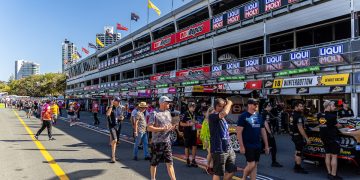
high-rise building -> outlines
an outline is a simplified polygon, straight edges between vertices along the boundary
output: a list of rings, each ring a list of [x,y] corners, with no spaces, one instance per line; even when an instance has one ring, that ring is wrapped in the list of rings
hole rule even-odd
[[[66,38],[62,44],[62,72],[64,72],[64,70],[67,66],[68,65],[72,62],[73,58],[72,60],[72,54],[76,53],[77,49],[75,45],[71,42],[68,40]]]
[[[16,80],[40,73],[40,65],[36,63],[28,61],[22,60],[18,60],[16,61],[15,62],[15,78]]]
[[[121,34],[119,33],[114,33],[114,27],[110,26],[105,26],[104,29],[104,33],[100,33],[96,34],[96,38],[97,38],[103,43],[105,47],[116,42],[116,41],[121,39]],[[102,48],[98,44],[97,46],[98,50]]]

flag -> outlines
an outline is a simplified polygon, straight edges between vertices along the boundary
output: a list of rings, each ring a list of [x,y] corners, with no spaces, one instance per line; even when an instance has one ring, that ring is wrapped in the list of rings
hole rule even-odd
[[[73,61],[74,60],[80,59],[80,58],[77,53],[78,52],[74,53],[73,53],[71,57]]]
[[[112,38],[113,38],[113,34],[108,31],[106,31],[106,35]]]
[[[137,14],[132,12],[131,15],[131,20],[133,20],[137,22],[140,18]]]
[[[82,47],[82,51],[86,54],[89,54],[89,52],[86,48]]]
[[[81,54],[77,51],[76,52],[77,56],[80,58],[82,58]]]
[[[124,26],[120,25],[122,24],[117,23],[117,30],[123,30],[128,31],[128,28]]]
[[[97,38],[96,37],[96,42],[99,46],[104,47],[104,44]]]
[[[88,43],[88,47],[90,48],[97,49],[97,46],[91,43]]]
[[[160,9],[156,6],[149,0],[148,1],[148,7],[149,9],[153,9],[160,17],[161,13]]]

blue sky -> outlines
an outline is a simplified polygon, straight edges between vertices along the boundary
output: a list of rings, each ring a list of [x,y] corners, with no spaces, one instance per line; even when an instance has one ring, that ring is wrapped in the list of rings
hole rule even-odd
[[[14,69],[15,60],[23,59],[36,62],[41,65],[40,69],[41,73],[54,72],[61,72],[61,44],[65,38],[75,43],[77,47],[87,47],[88,42],[94,42],[96,33],[103,32],[103,27],[108,25],[115,26],[117,22],[129,27],[130,12],[136,12],[140,17],[140,21],[132,23],[132,30],[138,29],[146,24],[147,8],[147,0],[108,0],[104,1],[94,0],[8,0],[1,2],[0,9],[0,60],[1,64],[0,69],[0,80],[8,81],[11,74],[14,74],[15,68]],[[161,10],[163,15],[171,11],[172,0],[151,0]],[[174,7],[176,8],[192,0],[174,0]],[[159,17],[154,11],[150,10],[150,23]],[[129,33],[123,31],[122,36],[126,36]]]

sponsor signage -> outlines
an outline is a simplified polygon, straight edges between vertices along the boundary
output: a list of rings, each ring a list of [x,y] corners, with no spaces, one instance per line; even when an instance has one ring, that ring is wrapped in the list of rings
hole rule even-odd
[[[315,86],[319,85],[319,84],[321,80],[321,76],[312,76],[310,77],[304,77],[292,78],[284,79],[282,84],[282,88],[300,87],[306,87]],[[274,80],[274,87],[276,82]]]
[[[151,45],[149,44],[147,45],[146,45],[137,49],[133,51],[133,55],[134,57],[138,56],[143,55],[151,51]]]
[[[222,65],[213,65],[211,69],[212,71],[212,76],[221,76],[222,74]]]
[[[282,3],[281,5],[281,0],[264,0],[265,2],[265,12],[267,12],[277,8],[281,7]]]
[[[197,84],[201,83],[200,82],[196,80],[192,81],[182,82],[181,85],[185,86],[189,86]]]
[[[92,95],[92,98],[102,98],[104,96],[100,95]]]
[[[288,0],[288,4],[290,4],[298,2],[300,0]]]
[[[178,93],[183,93],[185,91],[185,87],[178,87],[176,88],[177,92]]]
[[[238,74],[242,73],[240,71],[240,62],[232,62],[234,63],[229,63],[225,65],[226,67],[226,69],[229,74],[234,74],[232,75],[237,74]]]
[[[306,50],[302,51],[292,52],[289,54],[291,63],[290,65],[290,68],[302,67],[306,66],[310,66],[310,52],[309,50]]]
[[[309,92],[309,87],[302,87],[300,88],[296,88],[296,93],[299,94],[308,94]]]
[[[340,55],[344,53],[344,48],[342,44],[338,45],[336,45],[319,48],[319,63],[322,64],[333,64],[340,63],[344,62],[344,58]]]
[[[168,89],[168,93],[171,94],[176,94],[177,90],[175,87],[171,87],[169,88]]]
[[[245,76],[243,75],[236,75],[234,76],[230,76],[220,77],[219,76],[218,81],[228,81],[241,80],[245,80]]]
[[[204,91],[204,87],[200,85],[196,85],[198,86],[193,86],[193,92],[203,92]]]
[[[349,74],[336,74],[334,75],[326,75],[322,76],[321,83],[321,84],[326,86],[341,85],[347,85],[348,83],[349,78]]]
[[[255,81],[250,81],[246,82],[245,87],[245,89],[261,89],[262,87],[262,80],[259,80]]]
[[[213,93],[214,92],[214,88],[213,85],[203,85],[203,92],[208,93]]]
[[[176,77],[192,76],[197,76],[203,74],[207,72],[210,72],[210,66],[206,66],[204,67],[196,68],[192,69],[182,70],[176,72]]]
[[[193,91],[193,86],[186,86],[184,89],[184,93],[194,92]]]
[[[224,54],[223,53],[220,57],[219,55],[218,61],[227,61],[237,59],[237,58],[234,54],[228,53]]]
[[[266,88],[272,88],[273,86],[273,81],[275,80],[264,80],[264,84],[263,87]]]
[[[227,83],[225,86],[225,90],[230,91],[244,90],[245,88],[245,82],[238,82],[234,83]]]
[[[176,33],[176,42],[180,42],[196,37],[207,33],[210,32],[210,20],[206,20],[206,21],[196,24],[185,29],[180,31],[181,32]]]
[[[265,60],[266,60],[266,71],[282,70],[281,69],[283,68],[282,63],[283,59],[283,55],[275,55],[273,56],[267,56]]]
[[[128,52],[130,53],[126,53],[124,54],[119,56],[119,60],[120,62],[128,60],[132,58],[133,56],[132,52]]]
[[[136,90],[143,90],[147,88],[144,86],[138,86],[137,85]]]
[[[168,88],[160,88],[157,90],[157,94],[167,94],[168,92]]]
[[[275,79],[272,85],[272,88],[281,88],[283,84],[283,79]]]
[[[229,11],[227,14],[227,23],[228,25],[231,24],[235,23],[240,21],[240,9],[236,9]]]
[[[129,91],[129,88],[123,88],[119,89],[122,91]]]
[[[163,38],[156,40],[152,43],[151,48],[152,51],[156,51],[165,47],[167,47],[175,44],[176,42],[176,36],[175,34],[171,34],[171,35],[163,37]]]
[[[223,15],[221,15],[214,17],[212,20],[212,29],[214,30],[222,28],[224,26],[224,22]]]
[[[347,87],[343,86],[331,86],[329,92],[332,93],[345,93],[345,88]]]
[[[244,61],[245,63],[245,73],[247,74],[251,73],[255,73],[259,72],[259,65],[260,59],[258,58],[250,58],[252,59],[248,59]]]
[[[313,72],[320,71],[320,67],[318,66],[314,66],[312,67],[301,68],[295,69],[286,70],[276,73],[275,72],[275,76],[284,76],[298,74]]]
[[[159,74],[158,74],[151,76],[150,79],[151,81],[155,81],[163,79],[170,78],[170,72],[167,73]]]
[[[157,88],[161,88],[168,87],[168,84],[161,84],[154,86]]]
[[[282,89],[270,89],[270,95],[276,95],[280,94],[281,90]]]
[[[255,16],[259,14],[260,10],[259,9],[259,3],[257,0],[256,2],[252,2],[245,5],[244,6],[244,18],[247,19]]]

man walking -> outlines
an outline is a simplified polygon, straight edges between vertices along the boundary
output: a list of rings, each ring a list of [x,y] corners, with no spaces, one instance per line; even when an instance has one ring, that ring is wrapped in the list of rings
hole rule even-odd
[[[227,122],[225,118],[229,113],[231,109],[233,102],[230,100],[225,100],[221,98],[215,99],[214,106],[215,112],[209,115],[210,144],[210,149],[212,154],[213,162],[213,169],[214,171],[213,180],[219,180],[222,175],[224,180],[228,180],[232,179],[233,175],[237,170],[235,163],[236,156],[234,151],[230,145],[229,127]]]
[[[261,144],[260,140],[262,136],[265,147],[265,153],[269,155],[269,149],[266,131],[264,126],[264,122],[258,112],[258,108],[259,104],[258,100],[250,98],[247,103],[247,111],[241,114],[238,121],[237,126],[237,138],[239,142],[240,146],[240,152],[245,155],[247,163],[243,173],[243,179],[246,179],[250,175],[251,180],[256,180],[257,170],[257,166],[260,158],[261,148]]]
[[[291,115],[290,118],[290,127],[291,131],[290,133],[292,136],[292,140],[295,146],[296,151],[295,152],[295,162],[294,171],[295,173],[308,174],[308,172],[301,166],[302,160],[302,155],[304,146],[311,143],[305,131],[305,123],[306,119],[303,115],[302,113],[304,109],[304,105],[301,101],[297,101],[294,105],[295,105],[294,110]]]
[[[52,112],[49,104],[50,102],[51,101],[47,101],[46,104],[44,104],[41,114],[42,126],[38,131],[34,137],[37,141],[38,139],[38,137],[42,132],[45,128],[47,128],[49,140],[54,140],[56,139],[52,137],[52,126],[51,122],[52,118]]]
[[[92,107],[92,111],[94,118],[94,125],[99,125],[100,123],[100,122],[97,116],[99,111],[99,106],[97,102],[95,101],[94,100]]]
[[[340,152],[340,146],[337,142],[339,138],[338,133],[339,133],[338,128],[342,126],[337,122],[337,115],[335,110],[336,108],[333,101],[330,101],[326,100],[323,105],[324,107],[324,113],[320,115],[319,119],[320,127],[320,136],[324,146],[326,156],[325,157],[325,161],[328,174],[328,179],[335,180],[339,180],[343,179],[341,177],[337,175],[337,157]]]
[[[145,160],[150,160],[149,154],[148,151],[148,136],[146,130],[147,124],[145,114],[146,108],[148,107],[146,103],[147,102],[140,102],[138,106],[138,112],[135,118],[134,127],[135,125],[134,132],[135,139],[134,150],[133,149],[134,158],[133,158],[136,162],[138,159],[138,151],[140,142],[142,142],[143,143],[144,155]]]
[[[171,180],[176,180],[175,171],[173,165],[172,149],[171,145],[170,136],[170,132],[175,129],[176,125],[172,123],[172,119],[171,114],[169,110],[170,106],[168,105],[173,101],[166,96],[159,97],[159,102],[160,106],[158,110],[153,111],[150,117],[148,128],[148,130],[152,132],[151,158],[150,161],[151,166],[150,168],[151,176],[151,180],[156,180],[156,170],[159,163],[165,161],[167,168],[167,170]]]
[[[195,159],[196,157],[196,152],[197,148],[196,143],[197,137],[197,133],[195,125],[197,123],[195,119],[195,110],[196,106],[194,102],[192,102],[188,104],[188,111],[186,111],[182,120],[179,124],[184,127],[184,132],[183,130],[184,135],[185,155],[187,159],[187,166],[190,167],[198,167],[198,166]],[[192,152],[192,160],[190,164],[190,161],[189,156],[190,152],[189,152],[191,148]]]

